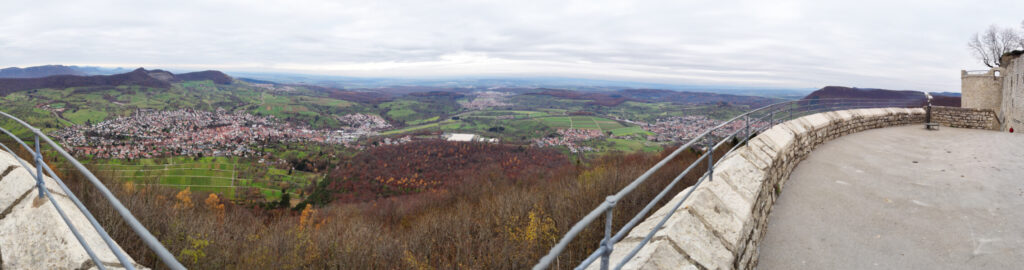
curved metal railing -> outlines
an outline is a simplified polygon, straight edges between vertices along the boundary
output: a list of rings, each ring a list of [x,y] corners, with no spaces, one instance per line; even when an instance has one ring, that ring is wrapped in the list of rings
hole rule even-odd
[[[703,132],[675,150],[670,154],[618,192],[612,195],[577,222],[532,269],[546,269],[567,247],[574,238],[603,214],[606,218],[604,236],[597,249],[574,269],[584,269],[599,259],[602,270],[607,269],[611,266],[610,257],[614,244],[623,239],[670,191],[686,175],[706,161],[706,171],[683,197],[660,221],[641,243],[632,249],[622,260],[614,265],[614,269],[620,269],[646,245],[696,188],[705,181],[713,181],[715,163],[713,152],[736,138],[738,142],[725,154],[730,153],[750,139],[752,134],[756,134],[784,121],[816,113],[830,111],[863,108],[906,107],[922,107],[926,99],[921,99],[902,99],[894,100],[872,99],[806,99],[776,103],[746,112]],[[691,148],[704,148],[703,154],[699,157],[677,176],[640,211],[613,235],[612,215],[615,204],[635,189],[661,168],[685,150]]]
[[[27,144],[20,138],[8,130],[0,127],[1,131],[11,138],[33,155],[36,169],[33,173],[26,164],[17,154],[4,144],[0,143],[0,147],[12,154],[15,158],[29,173],[35,179],[39,198],[46,197],[56,209],[58,213],[99,270],[107,268],[85,240],[46,187],[43,180],[44,172],[57,183],[67,196],[84,215],[125,269],[136,269],[131,260],[118,246],[90,212],[82,203],[68,188],[52,169],[44,163],[40,145],[40,140],[46,143],[62,156],[90,181],[129,226],[169,269],[186,269],[121,203],[92,173],[72,156],[38,129],[30,125],[22,120],[4,112],[0,112],[0,116],[10,119],[31,132],[34,136],[34,149]]]

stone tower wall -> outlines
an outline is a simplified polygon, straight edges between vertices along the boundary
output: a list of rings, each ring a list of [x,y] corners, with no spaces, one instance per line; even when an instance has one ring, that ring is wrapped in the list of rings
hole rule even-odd
[[[987,109],[996,112],[1000,130],[1006,131],[1012,128],[1016,131],[1024,130],[1024,59],[1019,52],[1004,55],[1001,61],[1001,66],[982,73],[961,71],[962,87],[962,107],[973,109]]]
[[[1003,95],[1002,90],[1002,70],[994,69],[982,74],[973,73],[966,71],[961,71],[962,90],[961,88],[962,96],[961,100],[963,108],[984,109],[989,109],[998,112],[1002,104]],[[995,75],[999,70],[1000,76]]]
[[[1002,88],[1001,108],[996,110],[1000,115],[1002,119],[1002,130],[1008,130],[1012,127],[1017,132],[1024,132],[1024,58],[1017,55],[1008,55],[1003,58],[1002,67],[1005,72],[1003,75]]]

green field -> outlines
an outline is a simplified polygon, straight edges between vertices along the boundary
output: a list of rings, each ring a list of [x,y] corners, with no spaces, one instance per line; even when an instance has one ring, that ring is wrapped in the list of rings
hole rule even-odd
[[[626,126],[614,120],[593,116],[556,116],[554,117],[546,117],[536,118],[536,120],[552,128],[559,129],[570,129],[596,129],[604,131],[610,131],[616,129],[625,128]]]
[[[597,116],[551,116],[555,112],[550,110],[542,111],[507,110],[487,110],[463,113],[449,119],[438,121],[437,117],[414,122],[419,124],[382,132],[381,135],[387,136],[420,131],[455,132],[475,133],[490,138],[500,138],[504,140],[523,141],[548,135],[559,129],[593,129],[611,133],[616,136],[624,136],[635,135],[644,136],[652,134],[636,126],[628,126],[614,120]]]
[[[486,110],[484,111],[476,111],[463,115],[466,117],[492,118],[505,117],[509,117],[513,119],[518,119],[540,117],[547,116],[550,114],[546,112],[536,111],[510,110]]]
[[[92,172],[101,177],[109,177],[133,182],[137,184],[167,186],[182,189],[187,188],[218,193],[235,200],[238,188],[251,187],[258,188],[267,201],[278,200],[282,194],[280,190],[284,189],[291,193],[292,198],[299,198],[298,190],[323,176],[318,174],[294,171],[289,175],[288,170],[281,169],[255,164],[251,161],[225,157],[216,157],[194,158],[177,157],[161,159],[142,159],[130,161],[116,160],[98,160],[85,162]]]
[[[417,125],[438,120],[457,113],[462,110],[462,106],[457,103],[458,99],[444,96],[408,96],[396,99],[392,101],[380,103],[377,107],[385,112],[381,115],[405,125]]]
[[[624,127],[620,128],[608,129],[605,131],[611,131],[613,136],[622,136],[639,135],[641,136],[654,135],[654,133],[645,130],[640,127],[636,126],[632,126],[630,127]]]

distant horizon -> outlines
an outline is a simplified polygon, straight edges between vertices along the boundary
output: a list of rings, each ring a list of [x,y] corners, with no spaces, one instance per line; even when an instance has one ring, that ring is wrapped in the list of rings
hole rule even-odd
[[[44,64],[32,66],[16,66],[0,67],[0,69],[15,68],[23,69],[27,68],[49,66],[60,66],[84,68],[95,68],[111,70],[123,70],[127,72],[140,68],[147,70],[163,70],[178,74],[183,73],[211,70],[222,72],[236,78],[263,80],[286,84],[296,82],[276,81],[268,77],[261,77],[257,75],[276,76],[308,77],[309,79],[334,80],[348,79],[357,80],[388,80],[405,81],[410,84],[398,84],[380,85],[376,87],[407,86],[441,86],[415,84],[427,82],[436,83],[444,81],[473,80],[516,80],[540,82],[546,80],[550,81],[569,80],[586,81],[590,84],[554,83],[538,87],[566,86],[585,87],[619,87],[627,89],[640,89],[645,88],[682,91],[721,90],[744,91],[742,90],[787,91],[808,93],[830,86],[845,87],[863,89],[879,89],[899,91],[912,91],[960,93],[959,88],[954,91],[934,91],[919,89],[894,89],[870,86],[837,85],[832,84],[815,87],[770,87],[751,85],[731,85],[727,84],[717,85],[683,84],[592,78],[549,76],[479,75],[415,77],[393,77],[347,76],[324,74],[289,72],[259,71],[240,71],[213,69],[184,69],[140,66],[136,67],[83,65],[77,64]],[[448,86],[455,88],[459,86]]]
[[[644,80],[631,80],[627,78],[599,78],[560,76],[553,75],[499,74],[487,75],[477,74],[461,75],[409,76],[340,75],[324,72],[293,70],[267,70],[243,68],[237,69],[204,68],[199,65],[171,66],[157,64],[153,65],[130,66],[95,64],[51,64],[0,67],[0,69],[9,68],[25,68],[45,66],[61,66],[131,71],[140,68],[148,70],[163,70],[178,73],[195,72],[209,70],[221,71],[227,74],[247,74],[252,75],[257,74],[272,75],[301,76],[339,79],[343,78],[377,80],[414,80],[427,81],[431,80],[498,79],[518,79],[522,80],[535,79],[562,79],[577,80],[600,81],[612,83],[645,84],[659,85],[688,88],[698,88],[748,90],[760,89],[767,90],[781,90],[804,91],[809,92],[829,86],[839,86],[866,89],[904,90],[934,92],[960,92],[960,88],[941,90],[931,90],[903,88],[890,88],[874,86],[831,84],[827,83],[819,86],[799,87],[771,86],[765,86],[746,84],[710,84],[680,83]],[[987,70],[988,67],[964,70]],[[958,76],[960,70],[956,70]],[[615,86],[613,85],[600,85],[604,86]]]

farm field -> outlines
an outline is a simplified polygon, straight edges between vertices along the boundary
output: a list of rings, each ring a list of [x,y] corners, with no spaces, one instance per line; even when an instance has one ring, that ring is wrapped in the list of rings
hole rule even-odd
[[[555,116],[553,117],[545,117],[537,118],[535,119],[552,128],[559,129],[565,128],[580,129],[598,129],[604,131],[608,131],[627,127],[616,121],[605,118],[593,116]]]
[[[287,190],[292,198],[299,198],[298,192],[301,188],[321,178],[319,174],[297,171],[289,172],[285,169],[279,169],[235,158],[221,157],[188,158],[183,157],[157,159],[143,159],[131,161],[117,160],[96,160],[84,162],[99,177],[112,177],[143,185],[156,185],[219,193],[231,199],[240,199],[239,188],[257,188],[267,201],[278,200],[282,195],[281,189]]]
[[[409,96],[396,99],[395,100],[381,103],[377,107],[382,110],[382,116],[407,125],[416,125],[441,119],[446,119],[448,115],[455,114],[460,111],[461,107],[457,102],[457,98],[445,96],[431,96]]]
[[[611,131],[613,136],[621,136],[638,135],[642,136],[653,135],[655,134],[642,128],[638,126],[633,126],[629,127],[624,127],[620,128],[606,129],[606,131]]]
[[[444,121],[413,126],[397,129],[385,131],[380,133],[382,135],[392,135],[406,133],[425,129],[436,128],[441,125],[458,122],[454,120],[446,120]]]
[[[518,119],[538,117],[548,116],[550,114],[547,112],[535,111],[513,110],[490,110],[486,111],[477,111],[465,114],[466,117],[493,118],[497,118],[501,116],[510,117],[514,119]]]
[[[557,116],[555,111],[497,110],[486,110],[462,113],[450,118],[438,121],[438,117],[427,119],[433,122],[419,121],[413,122],[420,124],[382,132],[381,135],[387,136],[413,132],[430,130],[442,132],[462,132],[479,134],[488,137],[523,140],[546,136],[558,129],[590,129],[599,130],[603,133],[611,132],[613,136],[645,136],[654,134],[639,127],[621,123],[608,118],[596,116]]]

